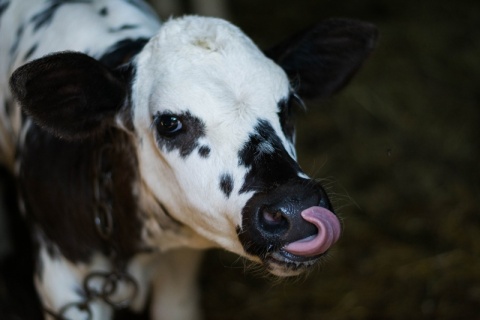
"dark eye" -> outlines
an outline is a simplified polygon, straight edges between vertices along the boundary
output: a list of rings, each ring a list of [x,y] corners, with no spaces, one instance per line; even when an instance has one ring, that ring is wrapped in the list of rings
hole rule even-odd
[[[159,115],[155,120],[157,132],[162,135],[166,135],[167,136],[172,135],[179,132],[182,128],[182,123],[179,117],[175,115],[168,115],[163,114],[165,115]]]

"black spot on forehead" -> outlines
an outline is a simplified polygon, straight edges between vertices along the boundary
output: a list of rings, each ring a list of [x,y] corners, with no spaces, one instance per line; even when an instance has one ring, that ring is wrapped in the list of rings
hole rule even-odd
[[[159,112],[153,116],[153,125],[155,129],[159,122],[160,117],[164,115],[174,115],[182,122],[182,127],[179,131],[172,135],[165,136],[160,134],[158,130],[155,131],[156,140],[159,147],[165,151],[169,152],[177,150],[182,158],[185,158],[191,154],[199,145],[198,139],[205,136],[205,123],[200,119],[192,115],[189,111],[180,114],[176,114],[166,111],[161,113]]]
[[[293,178],[297,177],[301,170],[298,164],[287,152],[281,140],[278,136],[270,123],[266,120],[259,119],[254,131],[249,136],[249,138],[239,153],[239,164],[250,169],[245,177],[245,180],[240,192],[267,190],[275,187]]]
[[[229,197],[233,189],[234,185],[233,177],[229,174],[225,173],[221,175],[220,180],[220,188],[227,198]]]

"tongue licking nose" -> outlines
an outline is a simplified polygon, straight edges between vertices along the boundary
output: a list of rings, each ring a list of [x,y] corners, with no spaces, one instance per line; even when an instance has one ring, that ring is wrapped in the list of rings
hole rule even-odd
[[[284,250],[294,255],[310,257],[311,256],[315,256],[325,252],[339,239],[341,231],[340,223],[336,215],[327,209],[315,206],[316,207],[311,207],[301,212],[303,219],[315,225],[318,230],[317,234],[291,243],[285,246]]]

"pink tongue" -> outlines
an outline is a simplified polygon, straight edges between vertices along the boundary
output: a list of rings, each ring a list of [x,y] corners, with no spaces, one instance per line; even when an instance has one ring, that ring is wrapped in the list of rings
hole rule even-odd
[[[314,256],[325,252],[337,241],[340,236],[341,230],[340,223],[337,217],[330,211],[321,207],[311,207],[301,212],[302,217],[307,221],[315,225],[318,229],[317,234],[291,243],[284,247],[284,250],[292,254],[302,256]]]

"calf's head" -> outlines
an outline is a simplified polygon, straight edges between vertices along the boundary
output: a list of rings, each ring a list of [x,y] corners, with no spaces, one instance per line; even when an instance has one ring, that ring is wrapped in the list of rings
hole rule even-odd
[[[351,77],[371,51],[377,37],[373,25],[344,19],[327,20],[297,34],[265,52],[260,51],[239,29],[224,21],[210,18],[186,17],[167,22],[130,63],[112,70],[84,54],[68,52],[54,54],[32,62],[18,69],[11,78],[12,91],[26,112],[42,127],[58,137],[68,139],[86,139],[98,137],[100,132],[113,125],[131,133],[139,166],[139,191],[160,204],[158,215],[168,212],[168,216],[190,231],[195,237],[262,263],[272,273],[282,276],[297,274],[314,264],[340,236],[340,224],[322,187],[306,175],[296,162],[294,129],[292,114],[296,105],[302,105],[300,98],[327,97],[341,88]]]

